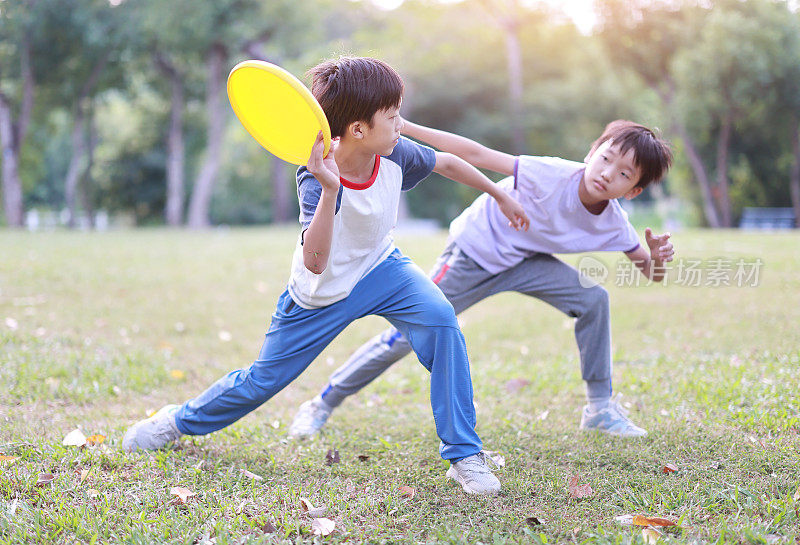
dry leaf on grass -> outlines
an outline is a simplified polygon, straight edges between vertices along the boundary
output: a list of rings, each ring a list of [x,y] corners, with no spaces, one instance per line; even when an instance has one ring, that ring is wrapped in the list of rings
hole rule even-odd
[[[483,450],[484,454],[499,468],[505,468],[505,459],[503,455],[498,452],[494,451],[489,451]]]
[[[263,525],[260,528],[263,532],[268,534],[273,533],[274,533],[278,530],[272,524],[272,523],[268,521]]]
[[[654,544],[658,542],[662,534],[657,530],[649,527],[642,530],[642,535],[644,540],[646,544]]]
[[[633,524],[633,519],[635,515],[630,514],[626,514],[624,515],[620,515],[615,517],[615,521],[625,526],[629,526]]]
[[[80,477],[79,484],[81,484],[85,481],[89,474],[91,470],[92,469],[84,469],[80,471]]]
[[[411,487],[407,486],[403,485],[405,486],[400,486],[398,490],[401,496],[402,497],[406,497],[409,499],[413,499],[416,493],[415,489]]]
[[[100,434],[96,434],[86,437],[80,429],[76,428],[65,436],[61,444],[65,446],[84,447],[91,447],[103,444],[106,438]]]
[[[95,489],[91,488],[86,490],[87,495],[92,499],[97,498],[100,494],[100,492]]]
[[[527,517],[526,519],[526,523],[531,526],[543,525],[543,520],[537,517],[533,516],[531,517]]]
[[[19,458],[18,456],[14,456],[4,455],[0,454],[0,464],[9,464],[9,465]]]
[[[642,529],[642,535],[644,543],[648,545],[652,545],[657,544],[661,536],[660,532],[659,532],[654,529],[650,528]]]
[[[173,503],[182,504],[186,504],[188,499],[191,497],[196,496],[196,493],[186,488],[182,487],[172,487],[170,490],[170,494],[176,497],[172,501]]]
[[[315,508],[308,511],[307,515],[311,517],[321,517],[327,513],[327,509],[325,505],[321,505],[321,506]]]
[[[312,522],[312,534],[317,535],[326,536],[332,533],[335,527],[335,522],[329,519],[325,518],[315,518]]]
[[[311,517],[320,517],[325,514],[327,510],[325,504],[318,507],[314,507],[312,503],[306,498],[299,498],[301,510]]]
[[[85,446],[95,446],[103,444],[106,438],[100,434],[94,434],[86,438]]]
[[[244,476],[248,477],[256,481],[263,481],[263,477],[259,475],[253,473],[245,469],[242,469],[241,472]]]
[[[588,483],[579,484],[580,478],[578,475],[572,475],[569,481],[569,492],[571,497],[576,499],[580,499],[592,496],[594,492],[591,487]]]
[[[637,526],[654,527],[663,527],[676,526],[676,523],[668,519],[657,517],[648,517],[636,514],[626,514],[615,517],[615,520],[620,524],[627,526],[633,525]]]
[[[529,384],[530,384],[530,381],[520,378],[516,378],[510,380],[505,383],[505,388],[508,393],[516,393]]]
[[[665,464],[662,468],[662,473],[667,474],[671,473],[672,472],[677,472],[678,470],[677,466],[674,464]]]
[[[632,520],[632,524],[638,526],[657,526],[662,527],[675,526],[675,523],[667,519],[656,517],[647,517],[640,515],[635,515]]]
[[[81,447],[85,445],[87,440],[86,436],[80,431],[82,430],[76,428],[67,434],[62,441],[62,445],[67,446],[72,446]]]
[[[340,462],[340,455],[338,449],[329,449],[326,454],[325,461],[326,465],[330,466]]]
[[[798,488],[793,497],[793,498],[795,502],[800,501],[800,488]]]
[[[41,487],[46,485],[53,481],[55,477],[52,473],[41,473],[38,477],[36,485]]]
[[[369,457],[371,456],[362,454],[363,455],[358,455],[358,459],[363,462],[367,461],[371,458]]]
[[[185,378],[185,372],[179,369],[174,369],[169,372],[169,373],[172,378],[178,380]]]

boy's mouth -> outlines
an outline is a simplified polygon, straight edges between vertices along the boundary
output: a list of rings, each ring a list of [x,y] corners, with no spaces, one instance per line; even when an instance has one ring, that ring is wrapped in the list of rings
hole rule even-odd
[[[593,181],[594,184],[599,190],[604,191],[606,190],[606,187],[600,182],[596,180]]]

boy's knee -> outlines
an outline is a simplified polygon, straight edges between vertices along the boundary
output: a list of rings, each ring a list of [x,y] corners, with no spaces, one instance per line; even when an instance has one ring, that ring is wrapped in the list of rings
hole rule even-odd
[[[609,296],[607,290],[601,286],[597,285],[586,290],[584,297],[586,304],[586,308],[594,310],[599,309],[605,309],[609,307]]]
[[[458,324],[453,306],[443,295],[439,297],[432,298],[425,310],[425,321],[427,325],[436,326],[449,326],[458,327]]]

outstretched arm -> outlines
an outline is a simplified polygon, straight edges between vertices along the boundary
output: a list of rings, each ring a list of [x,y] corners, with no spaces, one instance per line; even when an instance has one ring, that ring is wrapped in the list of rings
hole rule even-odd
[[[462,184],[475,188],[488,194],[496,200],[500,209],[509,220],[509,225],[518,230],[527,230],[530,222],[521,205],[500,187],[494,183],[474,167],[461,158],[449,153],[436,152],[436,162],[433,171]]]
[[[457,156],[473,166],[490,170],[506,175],[513,175],[517,157],[512,155],[489,148],[470,139],[444,131],[430,128],[404,120],[402,133],[412,137],[443,151]]]
[[[666,233],[662,235],[653,235],[650,228],[646,228],[645,232],[645,236],[647,247],[640,246],[635,250],[625,254],[639,269],[644,276],[655,282],[660,282],[664,279],[666,272],[664,266],[665,263],[672,261],[674,253],[673,245],[669,241],[670,233]]]

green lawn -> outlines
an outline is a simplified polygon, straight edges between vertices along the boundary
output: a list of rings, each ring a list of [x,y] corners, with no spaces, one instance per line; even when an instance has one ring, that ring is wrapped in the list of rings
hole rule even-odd
[[[487,449],[503,452],[508,465],[497,472],[504,488],[497,497],[473,498],[446,479],[430,412],[427,372],[410,357],[336,411],[324,435],[310,442],[287,441],[286,432],[297,406],[324,386],[327,376],[358,346],[386,325],[379,317],[353,323],[296,382],[252,414],[217,434],[182,440],[178,449],[151,454],[123,455],[119,446],[126,427],[167,402],[182,402],[231,369],[248,365],[257,354],[277,298],[286,283],[296,229],[251,229],[196,233],[153,230],[99,234],[0,232],[0,454],[17,459],[0,462],[0,542],[259,543],[281,541],[457,542],[644,543],[640,529],[620,525],[614,517],[630,513],[664,517],[680,523],[659,542],[707,543],[800,543],[800,234],[747,234],[731,231],[674,233],[677,257],[701,260],[702,284],[713,278],[716,258],[726,259],[732,285],[737,262],[762,259],[757,286],[686,286],[673,270],[669,286],[616,286],[618,255],[594,254],[610,268],[616,389],[635,421],[651,431],[647,439],[625,440],[583,434],[577,430],[584,396],[570,320],[539,301],[503,293],[460,316],[471,359],[480,434]],[[398,238],[398,245],[426,270],[446,243],[444,234]],[[311,519],[300,509],[299,497],[325,506],[336,531],[325,539],[311,535]],[[61,446],[63,437],[74,428],[108,437],[103,445],[92,449]],[[566,482],[576,474],[595,491],[591,498],[571,499]],[[182,486],[197,493],[184,504],[172,502],[171,487]],[[336,448],[342,462],[326,466],[326,452]],[[52,482],[36,485],[41,473],[53,474]],[[402,485],[416,489],[413,499],[403,495]],[[661,473],[668,462],[679,468],[674,474]],[[244,469],[264,478],[258,481],[242,473]]]

